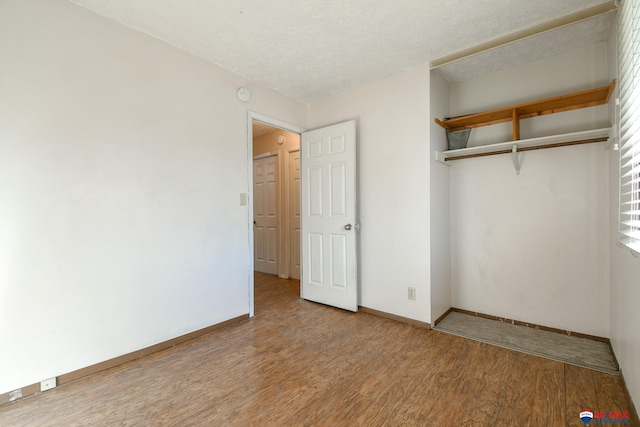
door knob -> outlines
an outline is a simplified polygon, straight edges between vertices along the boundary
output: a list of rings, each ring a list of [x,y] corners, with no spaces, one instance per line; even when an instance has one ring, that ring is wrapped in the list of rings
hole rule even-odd
[[[352,226],[351,224],[348,224],[344,226],[344,229],[347,230],[351,230]]]

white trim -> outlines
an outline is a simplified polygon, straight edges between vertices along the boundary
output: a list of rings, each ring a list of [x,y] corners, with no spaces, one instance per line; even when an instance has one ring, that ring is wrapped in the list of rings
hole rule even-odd
[[[254,120],[295,133],[301,134],[307,130],[269,117],[268,117],[252,111],[248,111],[247,116],[247,159],[248,161],[247,166],[248,186],[247,190],[248,198],[248,218],[247,222],[248,232],[248,240],[250,256],[249,264],[248,279],[249,317],[254,317],[255,313],[254,276],[254,253],[253,218],[253,141],[252,121]]]
[[[306,131],[306,129],[295,126],[257,113],[250,111],[248,112],[249,122],[249,127],[251,130],[251,124],[253,120],[259,121],[268,125],[280,128],[291,132],[300,134]]]

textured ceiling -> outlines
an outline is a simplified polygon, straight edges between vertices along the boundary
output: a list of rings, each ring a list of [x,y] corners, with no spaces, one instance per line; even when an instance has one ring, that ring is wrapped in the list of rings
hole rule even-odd
[[[279,129],[270,125],[254,120],[252,122],[252,135],[254,138],[260,136],[265,135],[265,134],[279,130]]]
[[[510,68],[536,60],[542,59],[591,45],[605,40],[610,33],[614,20],[614,14],[606,14],[552,31],[542,33],[538,35],[513,42],[495,49],[486,50],[482,52],[439,67],[438,71],[449,81],[456,81],[465,80],[487,74]]]
[[[485,42],[604,3],[611,0],[436,0],[209,0],[69,0],[75,3],[167,42],[255,82],[303,102],[312,102]],[[582,41],[553,38],[553,51],[560,54],[565,41],[570,47]],[[527,55],[547,54],[549,45],[542,44],[527,48]],[[583,38],[584,30],[571,37]]]

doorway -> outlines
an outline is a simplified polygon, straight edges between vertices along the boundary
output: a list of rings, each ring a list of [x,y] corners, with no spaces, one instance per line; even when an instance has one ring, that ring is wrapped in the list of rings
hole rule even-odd
[[[249,164],[253,165],[254,156],[259,156],[259,153],[254,153],[254,146],[253,141],[256,135],[259,137],[261,133],[266,133],[280,130],[289,132],[295,134],[298,138],[306,130],[251,111],[248,114],[248,127],[247,131],[248,137],[248,156]],[[255,316],[255,291],[254,284],[255,266],[254,243],[254,234],[252,229],[249,234],[249,244],[252,254],[250,261],[250,273],[248,278],[249,290],[249,317]],[[253,209],[254,202],[251,190],[249,194],[250,207],[249,212],[249,223],[252,227],[254,214]],[[253,172],[250,175],[250,183],[253,184]],[[284,145],[284,140],[283,143],[277,145]],[[287,156],[291,153],[286,152]]]
[[[266,202],[261,199],[269,193],[257,191],[255,199],[262,210],[273,212],[277,219],[272,226],[262,223],[260,234],[272,227],[273,240],[272,253],[276,254],[275,269],[281,279],[287,279],[296,275],[301,278],[300,295],[304,299],[353,311],[358,309],[357,231],[360,229],[357,218],[356,153],[356,121],[352,120],[316,129],[309,132],[248,112],[248,152],[251,165],[250,182],[259,184],[272,183],[274,198]],[[261,239],[268,245],[268,239],[252,230],[249,234],[249,243],[252,253],[249,283],[249,316],[255,315],[255,269],[264,259],[264,250],[255,251],[254,241]],[[269,180],[255,175],[257,170],[263,170],[265,164],[273,164],[274,178]],[[250,196],[249,224],[254,228],[259,224],[253,220],[261,216],[254,208],[255,200]],[[269,140],[264,145],[260,144],[260,137]],[[270,202],[275,209],[269,209]],[[291,138],[287,145],[287,135]],[[268,161],[261,161],[273,157]]]
[[[283,279],[300,279],[300,210],[300,134],[254,119],[251,123],[252,132],[253,164],[253,213],[254,271],[276,275]]]

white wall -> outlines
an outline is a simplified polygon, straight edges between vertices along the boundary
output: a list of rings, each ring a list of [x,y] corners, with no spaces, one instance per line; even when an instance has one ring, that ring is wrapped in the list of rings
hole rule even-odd
[[[619,151],[611,151],[609,156],[610,176],[610,194],[609,198],[610,216],[610,294],[609,301],[610,323],[610,339],[627,387],[637,409],[640,408],[640,349],[640,309],[640,258],[635,258],[630,251],[617,247],[618,230],[619,182]],[[608,52],[617,52],[617,28],[614,28],[608,40]],[[615,55],[609,55],[609,74],[614,77],[618,75],[617,64]],[[612,122],[615,122],[615,110],[612,105],[609,111]]]
[[[430,321],[429,258],[429,167],[429,71],[427,66],[421,66],[405,72],[310,105],[309,110],[309,128],[311,129],[351,119],[357,119],[359,200],[360,234],[360,278],[361,288],[359,304],[366,307],[426,322]],[[416,287],[416,301],[408,301],[407,287]]]
[[[247,109],[301,126],[306,122],[306,107],[260,87],[161,42],[107,20],[68,2],[5,0],[0,3],[0,267],[0,393],[56,376],[248,313],[248,287],[250,271],[248,207],[239,205],[239,192],[248,192]],[[253,92],[253,100],[246,105],[237,100],[235,92],[243,84]]]
[[[608,277],[609,238],[608,185],[609,176],[608,153],[601,143],[534,151],[524,153],[521,175],[515,174],[510,156],[504,155],[455,161],[451,169],[451,221],[452,305],[459,308],[605,337],[609,336]],[[451,116],[529,101],[608,84],[607,45],[601,44],[473,80],[450,85]],[[607,106],[600,106],[521,121],[523,138],[609,126]],[[473,130],[469,145],[510,140],[510,127],[508,123],[506,131],[497,126]]]
[[[450,167],[436,162],[434,151],[443,151],[447,149],[446,135],[443,129],[433,121],[436,117],[441,119],[449,113],[449,86],[446,80],[436,71],[430,71],[430,148],[431,152],[430,183],[431,194],[430,199],[430,230],[431,312],[431,325],[452,306],[451,299],[451,266],[450,253],[451,249],[450,228]]]

